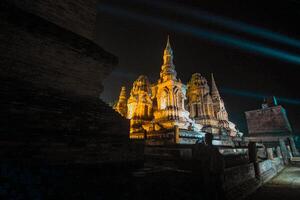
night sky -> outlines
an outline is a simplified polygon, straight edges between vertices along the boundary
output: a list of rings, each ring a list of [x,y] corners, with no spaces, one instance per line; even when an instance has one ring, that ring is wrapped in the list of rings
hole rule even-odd
[[[292,126],[295,132],[300,132],[300,97],[299,93],[300,69],[300,30],[299,26],[300,12],[300,2],[287,0],[281,1],[219,1],[206,0],[192,1],[186,0],[178,1],[148,0],[150,1],[110,0],[101,2],[98,7],[97,42],[105,49],[118,57],[119,61],[118,67],[107,79],[104,83],[104,91],[100,97],[107,102],[112,102],[117,99],[122,85],[126,86],[128,96],[133,82],[141,74],[148,76],[152,83],[157,82],[162,62],[162,56],[168,34],[174,53],[174,61],[177,73],[182,82],[187,83],[193,73],[198,72],[205,76],[210,83],[210,73],[213,73],[222,96],[231,121],[237,124],[240,130],[246,131],[244,112],[248,110],[259,109],[263,100],[263,96],[274,95],[279,98],[279,103],[285,107]],[[251,29],[246,25],[251,25]]]

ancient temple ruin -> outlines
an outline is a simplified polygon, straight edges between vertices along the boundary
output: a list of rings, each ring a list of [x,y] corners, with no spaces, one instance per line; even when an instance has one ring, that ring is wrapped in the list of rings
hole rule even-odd
[[[130,144],[128,140],[129,121],[119,115],[104,102],[98,98],[103,90],[102,80],[117,66],[118,58],[97,45],[95,41],[96,13],[97,0],[71,0],[53,1],[49,0],[37,1],[5,0],[0,3],[1,16],[0,23],[3,28],[0,37],[1,44],[0,92],[1,98],[0,103],[1,107],[0,138],[2,145],[1,158],[12,160],[40,160],[51,163],[80,163],[97,162],[106,163],[115,160],[129,162],[125,155],[132,156],[133,152],[126,153]],[[14,154],[17,148],[20,154]],[[25,145],[30,141],[31,145]]]
[[[204,134],[208,132],[217,135],[236,136],[240,135],[235,124],[229,121],[227,112],[223,101],[216,85],[213,75],[211,75],[211,89],[206,79],[199,73],[194,73],[187,84],[182,83],[177,74],[173,60],[174,56],[169,39],[169,37],[163,55],[163,62],[161,69],[160,76],[157,83],[151,84],[147,77],[143,75],[139,76],[137,80],[133,83],[129,98],[126,97],[126,88],[122,87],[118,102],[114,105],[114,109],[124,117],[130,119],[130,138],[136,139],[151,138],[173,138],[175,143],[193,143],[202,138]]]

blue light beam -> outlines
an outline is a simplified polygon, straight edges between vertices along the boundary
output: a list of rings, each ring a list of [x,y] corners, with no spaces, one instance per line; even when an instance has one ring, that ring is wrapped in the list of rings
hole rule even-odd
[[[284,44],[299,48],[300,48],[300,41],[296,39],[291,38],[281,34],[273,32],[269,30],[251,25],[246,23],[234,20],[224,17],[211,14],[207,12],[198,10],[191,8],[187,8],[180,5],[179,4],[154,1],[136,0],[136,2],[141,1],[155,7],[167,9],[182,15],[193,17],[199,20],[201,20],[231,29],[261,37],[266,39],[275,41]]]
[[[269,95],[255,92],[251,92],[247,91],[239,90],[228,88],[221,88],[221,92],[224,93],[231,95],[242,96],[242,97],[253,98],[263,100],[263,99],[268,97],[272,95]],[[294,105],[300,105],[300,99],[294,99],[282,97],[276,97],[277,101],[281,103],[289,104]]]
[[[251,52],[259,53],[263,55],[299,65],[300,63],[300,56],[296,54],[292,54],[288,52],[264,46],[258,43],[245,40],[225,34],[220,34],[203,28],[199,28],[181,23],[176,22],[169,20],[150,16],[146,16],[139,14],[131,12],[127,10],[106,4],[101,4],[103,5],[98,6],[98,11],[108,13],[115,16],[124,17],[138,21],[144,23],[150,23],[158,25],[172,30],[191,35],[198,38],[206,39],[223,44],[233,46]]]

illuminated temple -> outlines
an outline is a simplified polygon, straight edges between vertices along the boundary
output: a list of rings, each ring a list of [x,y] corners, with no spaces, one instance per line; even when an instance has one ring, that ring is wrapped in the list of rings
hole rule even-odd
[[[228,120],[228,115],[214,79],[213,75],[211,75],[211,88],[208,84],[207,80],[199,73],[194,73],[186,86],[179,78],[178,80],[173,59],[173,51],[168,38],[163,57],[163,62],[161,69],[160,76],[157,83],[151,84],[146,76],[142,75],[133,83],[129,98],[126,95],[126,88],[122,87],[118,102],[114,105],[114,109],[124,117],[130,119],[130,138],[135,139],[160,139],[169,140],[176,143],[193,143],[202,138],[205,133],[209,132],[215,135],[238,136],[239,133],[234,124]]]

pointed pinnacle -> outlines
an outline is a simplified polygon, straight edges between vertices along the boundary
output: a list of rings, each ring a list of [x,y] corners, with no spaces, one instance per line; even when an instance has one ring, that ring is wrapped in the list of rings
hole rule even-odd
[[[165,49],[170,51],[171,50],[172,52],[172,48],[171,47],[169,35],[167,37],[167,41],[166,48]]]
[[[212,94],[217,95],[219,96],[219,92],[214,79],[213,73],[211,73],[211,88],[212,86],[211,92]]]

